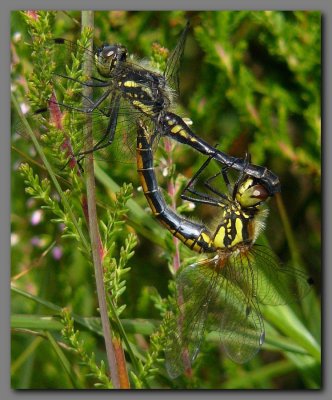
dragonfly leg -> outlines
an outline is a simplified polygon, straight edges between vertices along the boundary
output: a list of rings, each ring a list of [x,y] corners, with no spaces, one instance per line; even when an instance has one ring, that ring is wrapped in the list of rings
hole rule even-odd
[[[85,99],[91,103],[91,107],[82,111],[89,114],[96,110],[96,109],[101,112],[104,116],[108,116],[108,113],[105,113],[105,111],[99,108],[100,104],[109,96],[112,90],[113,89],[108,89],[108,90],[94,102],[90,99],[83,95],[81,96]]]
[[[78,156],[82,158],[87,154],[94,152],[111,145],[114,139],[117,123],[120,104],[120,96],[114,93],[112,96],[110,110],[104,115],[109,117],[109,122],[106,130],[103,136],[93,147],[94,148],[79,153]]]
[[[66,75],[57,73],[54,73],[56,76],[70,80],[78,83],[84,86],[91,87],[105,87],[110,86],[110,82],[108,81],[103,81],[97,78],[92,77],[92,80],[83,82],[78,79],[70,77]]]
[[[195,188],[199,177],[207,167],[214,155],[211,155],[203,164],[190,180],[182,192],[181,197],[184,200],[191,201],[196,203],[200,203],[209,204],[215,206],[220,206],[220,198],[215,198],[204,193],[197,191]],[[219,193],[213,192],[223,199],[228,198],[224,195]],[[185,194],[187,192],[191,193],[189,195]],[[198,197],[193,197],[192,195],[196,196]],[[206,182],[203,183],[206,185]]]
[[[227,166],[223,166],[221,170],[212,176],[208,178],[207,179],[204,183],[205,186],[212,192],[216,194],[220,197],[225,199],[228,197],[223,193],[222,193],[217,189],[211,185],[211,182],[221,175],[226,185],[228,192],[231,193],[232,191],[232,186],[229,180],[227,173],[227,170],[230,168]]]
[[[249,164],[250,166],[250,161],[251,157],[249,153],[246,153],[246,155],[244,161],[244,168],[241,172],[239,176],[234,185],[233,190],[233,199],[238,191],[238,189],[244,178],[245,178],[246,174],[245,172],[248,166]]]

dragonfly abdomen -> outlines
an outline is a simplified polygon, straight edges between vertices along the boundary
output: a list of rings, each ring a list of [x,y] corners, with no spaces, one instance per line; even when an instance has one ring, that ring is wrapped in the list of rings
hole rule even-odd
[[[200,253],[205,252],[209,253],[217,251],[213,245],[213,241],[211,233],[204,225],[187,219],[179,215],[168,207],[160,191],[154,170],[152,152],[148,138],[145,134],[143,128],[139,128],[137,138],[137,170],[143,191],[151,209],[156,218],[176,237],[184,243],[189,248]]]
[[[171,112],[166,112],[159,117],[160,128],[165,136],[167,136],[179,142],[190,146],[202,154],[211,157],[224,165],[258,179],[264,184],[269,196],[281,191],[280,190],[280,185],[279,178],[273,173],[264,167],[248,163],[246,159],[233,157],[212,146],[200,137],[195,134],[184,121],[181,117]]]

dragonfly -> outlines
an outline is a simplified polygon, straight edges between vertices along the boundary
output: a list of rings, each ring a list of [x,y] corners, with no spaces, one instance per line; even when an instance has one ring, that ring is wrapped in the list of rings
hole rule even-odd
[[[265,167],[251,164],[245,159],[231,156],[211,145],[194,133],[185,119],[172,112],[175,105],[175,97],[178,91],[179,83],[178,75],[180,62],[184,49],[185,40],[189,29],[189,22],[179,37],[178,42],[167,61],[165,69],[162,73],[156,71],[139,62],[129,58],[127,49],[122,44],[105,44],[93,53],[86,49],[80,48],[83,60],[94,57],[94,73],[85,80],[70,77],[60,72],[62,63],[56,61],[58,65],[54,73],[54,87],[63,87],[67,79],[85,86],[92,87],[94,91],[94,99],[84,99],[90,104],[84,108],[77,107],[74,98],[72,104],[69,99],[64,103],[58,102],[59,108],[78,114],[86,114],[91,116],[94,124],[94,132],[101,132],[93,148],[77,154],[82,157],[88,152],[97,151],[112,144],[125,142],[130,150],[136,142],[136,125],[137,119],[143,120],[153,133],[150,145],[156,149],[160,136],[166,136],[191,147],[197,151],[220,162],[224,165],[245,173],[260,180],[271,195],[280,191],[280,182],[276,175]],[[53,39],[56,50],[55,60],[60,60],[67,54],[71,54],[77,46],[73,43],[63,39]],[[122,130],[119,134],[117,139],[116,134],[117,130]],[[119,150],[117,154],[124,154]],[[116,148],[122,145],[116,144]],[[122,159],[129,156],[126,154]]]
[[[277,305],[290,303],[301,299],[308,293],[313,282],[300,270],[284,267],[269,248],[254,243],[264,227],[267,214],[266,201],[271,195],[257,178],[250,176],[243,170],[233,185],[229,178],[229,168],[222,164],[221,169],[203,182],[207,190],[203,192],[197,191],[197,183],[212,160],[212,156],[208,158],[197,172],[190,180],[181,195],[182,199],[216,207],[218,212],[213,229],[204,223],[185,218],[168,206],[159,187],[153,163],[153,154],[151,143],[153,137],[143,123],[139,123],[137,138],[137,169],[144,194],[156,219],[185,245],[195,252],[204,254],[208,257],[187,266],[181,267],[176,275],[177,295],[177,307],[166,319],[169,334],[165,348],[166,369],[170,377],[174,378],[189,370],[199,351],[205,330],[215,330],[219,332],[222,345],[228,357],[238,363],[245,363],[254,357],[264,343],[265,337],[264,321],[260,308],[261,304]],[[221,193],[215,182],[218,179],[223,179],[228,193]]]

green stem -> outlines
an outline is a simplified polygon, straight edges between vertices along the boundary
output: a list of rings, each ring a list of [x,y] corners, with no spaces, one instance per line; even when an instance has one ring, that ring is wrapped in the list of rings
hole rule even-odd
[[[93,154],[89,153],[86,160],[86,178],[87,194],[88,216],[89,229],[93,262],[95,274],[97,293],[100,313],[108,363],[110,376],[115,389],[120,389],[120,384],[116,355],[112,340],[112,331],[108,317],[106,297],[103,275],[103,271],[101,257],[100,237],[97,219],[95,185],[93,158]],[[87,137],[86,148],[93,148],[92,121],[92,117],[87,114],[85,128],[85,137]],[[88,28],[93,28],[93,11],[82,11],[82,30]],[[83,71],[85,75],[90,76],[93,64],[92,58],[85,60]],[[85,86],[83,90],[84,99],[90,98],[92,94],[92,88]],[[92,42],[90,38],[89,50],[93,51]]]
[[[284,204],[282,198],[280,194],[276,194],[276,200],[278,208],[283,225],[285,233],[290,250],[291,255],[293,263],[296,265],[302,264],[301,261],[298,249],[296,243],[289,220]]]

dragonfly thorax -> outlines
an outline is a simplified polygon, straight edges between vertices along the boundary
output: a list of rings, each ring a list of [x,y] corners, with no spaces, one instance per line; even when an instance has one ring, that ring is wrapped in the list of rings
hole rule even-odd
[[[255,242],[259,234],[264,227],[266,217],[268,212],[266,208],[259,207],[255,209],[248,209],[249,213],[239,207],[232,206],[224,208],[223,213],[222,221],[216,228],[212,240],[212,245],[218,250],[224,251],[228,250],[232,252],[236,250],[247,252]]]
[[[96,65],[97,69],[101,76],[106,77],[110,77],[112,73],[117,66],[119,62],[125,62],[128,54],[127,49],[123,46],[119,44],[111,45],[105,44],[100,48],[96,50],[95,57]]]
[[[124,71],[121,78],[118,83],[118,89],[121,90],[122,94],[131,104],[135,108],[147,116],[161,118],[161,113],[170,107],[172,100],[172,94],[167,85],[164,77],[156,73],[155,74],[143,69],[138,68],[127,71]]]

